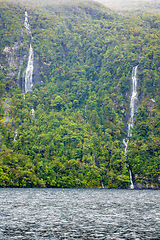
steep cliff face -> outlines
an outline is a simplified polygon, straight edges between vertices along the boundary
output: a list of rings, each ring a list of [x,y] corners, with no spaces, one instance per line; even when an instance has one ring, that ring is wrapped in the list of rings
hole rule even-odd
[[[40,83],[40,76],[39,71],[40,73],[40,67],[37,61],[31,55],[31,51],[29,43],[28,45],[28,49],[24,50],[20,50],[23,48],[23,43],[15,42],[14,46],[13,47],[7,46],[3,49],[3,51],[5,54],[5,56],[3,58],[1,57],[3,64],[1,64],[1,69],[7,71],[7,76],[14,80],[18,85],[20,90],[23,90],[21,91],[25,92],[25,83],[26,71],[29,59],[31,58],[32,58],[32,60],[33,64],[32,71],[32,85],[33,83],[32,89],[36,82]],[[33,55],[33,51],[32,49],[32,53]]]
[[[14,47],[5,46],[4,50],[3,50],[5,54],[5,63],[7,72],[7,76],[12,78],[19,86],[19,87],[23,92],[24,90],[24,76],[25,74],[24,63],[28,62],[27,61],[27,51],[26,51],[19,53],[19,49],[21,45],[20,43],[16,42],[14,45]]]

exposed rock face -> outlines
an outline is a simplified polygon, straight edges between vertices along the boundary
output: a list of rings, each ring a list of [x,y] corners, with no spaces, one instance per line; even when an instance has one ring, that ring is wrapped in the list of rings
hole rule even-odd
[[[6,69],[8,73],[7,72],[8,77],[11,77],[19,86],[20,90],[25,91],[25,77],[26,69],[23,68],[24,64],[27,65],[28,61],[29,55],[27,51],[20,52],[19,50],[22,44],[24,43],[21,43],[15,42],[14,46],[12,48],[6,45],[3,51],[4,51],[6,55],[5,58],[7,69]],[[33,71],[33,78],[32,76],[33,86],[37,81],[39,84],[39,67],[34,58],[33,62],[34,66]]]
[[[146,188],[149,189],[159,189],[159,187],[151,184],[151,185],[146,184]]]
[[[143,185],[140,183],[135,182],[134,185],[134,189],[159,189],[159,187],[152,184],[147,184]]]
[[[134,185],[134,189],[143,189],[144,187],[142,184],[138,183],[135,182]]]
[[[13,79],[19,86],[22,91],[22,84],[20,84],[20,74],[21,74],[20,70],[23,64],[25,53],[23,57],[22,54],[19,54],[19,51],[18,51],[21,44],[17,42],[16,42],[12,48],[6,45],[3,51],[5,52],[6,56],[5,58],[8,72],[7,75]]]
[[[32,92],[33,87],[35,83],[35,82],[39,82],[39,67],[35,60],[33,51],[33,47],[31,46],[31,42],[33,38],[32,35],[30,25],[28,19],[28,14],[25,10],[25,15],[24,28],[22,28],[21,33],[21,38],[20,42],[15,42],[14,46],[13,47],[9,46],[5,46],[4,50],[3,51],[6,55],[4,60],[5,60],[7,68],[7,73],[8,77],[10,77],[18,84],[20,89],[24,92]],[[30,37],[30,41],[28,43],[28,50],[26,49],[26,45],[23,49],[24,38],[23,37],[23,29],[25,28],[27,33]]]
[[[6,46],[3,51],[6,53],[6,59],[10,68],[13,68],[14,64],[13,58],[13,54],[12,49],[14,48],[11,49],[10,47]]]

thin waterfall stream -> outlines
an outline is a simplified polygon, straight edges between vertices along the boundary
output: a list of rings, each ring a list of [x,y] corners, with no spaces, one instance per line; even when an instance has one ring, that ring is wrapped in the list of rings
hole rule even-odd
[[[29,22],[28,19],[28,14],[26,10],[25,13],[25,17],[24,26],[28,34],[29,33],[31,36],[32,38],[32,35]]]
[[[32,92],[33,86],[33,71],[34,65],[33,67],[34,58],[33,47],[32,49],[31,40],[30,42],[29,53],[28,62],[25,74],[25,92]],[[29,22],[28,21],[28,14],[26,10],[25,12],[25,19],[24,26],[28,34],[30,34],[31,39],[33,39],[31,31]]]
[[[137,75],[138,65],[135,67],[133,67],[132,74],[132,92],[130,102],[130,115],[128,123],[128,131],[127,138],[123,139],[123,143],[125,147],[124,150],[124,154],[127,160],[127,151],[128,143],[130,139],[132,136],[131,129],[132,131],[134,121],[134,117],[137,109]],[[129,167],[130,183],[131,181],[130,188],[133,189],[134,189],[134,186],[132,177],[132,173],[130,167]]]
[[[33,70],[33,60],[34,58],[33,49],[30,43],[29,53],[28,62],[25,75],[25,92],[32,92],[33,84],[32,80]]]
[[[15,133],[14,140],[15,142],[18,134],[18,130],[16,128]]]

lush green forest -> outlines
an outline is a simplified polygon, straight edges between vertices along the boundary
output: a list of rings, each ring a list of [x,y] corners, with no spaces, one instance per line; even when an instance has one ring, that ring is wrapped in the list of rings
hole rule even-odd
[[[108,188],[128,188],[130,184],[129,167],[132,171],[133,181],[141,184],[144,188],[148,185],[160,186],[160,47],[160,15],[148,13],[142,13],[122,16],[98,3],[89,2],[52,5],[33,7],[26,5],[7,2],[2,2],[0,10],[0,108],[0,140],[1,144],[0,161],[0,187],[99,187],[104,186]],[[35,63],[39,72],[38,83],[35,83],[32,94],[21,91],[16,81],[18,72],[17,67],[19,54],[27,55],[30,39],[25,29],[21,31],[24,24],[24,13],[27,9],[33,37],[32,41]],[[127,122],[129,118],[132,68],[138,65],[138,106],[131,138],[128,147],[127,159],[125,158],[123,140],[127,135]],[[22,42],[17,52],[13,54],[13,65],[9,66],[6,60],[5,47],[13,48],[16,42]],[[22,70],[26,68],[27,63],[23,62]]]

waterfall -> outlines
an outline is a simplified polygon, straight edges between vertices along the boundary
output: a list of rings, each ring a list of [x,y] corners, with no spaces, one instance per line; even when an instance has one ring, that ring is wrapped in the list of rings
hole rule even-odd
[[[35,117],[35,112],[34,108],[31,109],[31,114],[33,120]]]
[[[135,67],[133,67],[132,74],[132,91],[130,103],[130,117],[128,123],[128,131],[127,138],[123,139],[123,143],[125,148],[124,149],[124,154],[127,160],[127,151],[128,143],[130,139],[132,136],[131,131],[133,127],[134,120],[134,116],[136,112],[137,106],[137,73],[138,65]],[[132,178],[132,173],[130,168],[129,167],[130,181],[131,182],[130,187],[132,189],[134,189],[134,186]]]
[[[25,78],[25,92],[32,92],[33,84],[32,80],[33,70],[33,60],[34,56],[33,51],[31,44],[30,45],[29,51],[28,64],[26,69]]]
[[[128,138],[131,138],[132,134],[131,135],[131,130],[133,127],[134,117],[136,110],[137,106],[136,108],[137,92],[137,70],[138,66],[137,66],[133,68],[132,75],[132,92],[130,104],[130,119],[128,125]]]
[[[28,14],[26,10],[25,13],[25,17],[24,26],[28,34],[29,33],[31,36],[32,37],[30,26],[29,22],[28,21]]]
[[[15,130],[14,142],[15,141],[16,141],[17,136],[18,132],[18,130]]]
[[[129,168],[130,180],[131,184],[130,185],[130,189],[134,189],[134,184],[133,183],[131,170]]]
[[[29,53],[28,62],[25,74],[25,92],[32,92],[33,84],[32,77],[33,79],[33,64],[34,56],[33,49],[31,43],[30,44]],[[25,13],[25,17],[24,26],[28,34],[30,34],[32,40],[32,37],[33,39],[32,35],[29,22],[28,21],[28,14],[26,10]]]
[[[123,143],[125,147],[124,150],[124,154],[126,158],[127,155],[127,148],[129,140],[128,137],[127,139],[123,139]]]

